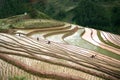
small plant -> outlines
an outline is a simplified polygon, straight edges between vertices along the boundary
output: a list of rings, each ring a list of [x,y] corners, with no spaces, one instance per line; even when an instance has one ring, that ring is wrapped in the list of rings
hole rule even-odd
[[[9,79],[7,80],[28,80],[26,77],[22,76],[15,76],[13,77],[9,77]]]

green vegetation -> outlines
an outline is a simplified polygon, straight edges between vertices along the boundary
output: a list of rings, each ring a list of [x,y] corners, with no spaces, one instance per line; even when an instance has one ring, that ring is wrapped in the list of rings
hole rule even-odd
[[[31,29],[47,27],[47,28],[50,27],[55,27],[62,26],[65,24],[62,22],[54,20],[40,19],[24,19],[25,16],[21,15],[17,15],[19,16],[15,16],[3,19],[0,20],[0,32],[9,32],[11,28],[12,29]]]
[[[78,24],[84,26],[92,27],[93,28],[102,30],[110,32],[117,34],[120,34],[120,25],[119,20],[120,22],[120,15],[119,17],[120,11],[120,1],[118,0],[83,0],[42,0],[36,1],[38,0],[33,0],[32,2],[28,0],[4,0],[0,6],[0,18],[5,18],[11,16],[22,14],[26,12],[30,15],[30,17],[34,18],[49,19],[53,18],[59,20],[65,21]]]
[[[44,19],[52,19],[50,17],[42,12],[39,11],[35,9],[31,9],[33,10],[29,10],[28,12],[31,18]]]
[[[52,27],[63,26],[64,24],[64,23],[57,21],[53,20],[49,20],[37,19],[30,19],[28,20],[24,20],[14,24],[13,25],[14,28],[21,28],[26,29],[35,28],[33,29],[38,28],[48,27]]]
[[[9,0],[11,1],[7,0],[5,0],[1,3],[3,4],[0,6],[0,18],[4,18],[16,15],[19,15],[25,13],[27,13],[31,16],[29,17],[36,18],[49,19],[50,17],[43,13],[33,8],[33,7],[29,0]]]
[[[13,77],[9,77],[9,79],[7,80],[29,80],[25,77],[21,76],[15,76]]]
[[[24,14],[22,13],[26,12],[27,9],[25,3],[29,2],[27,1],[29,0],[2,0],[1,3],[2,5],[0,7],[0,18],[3,18],[16,15],[20,14]]]
[[[58,20],[69,21],[71,20],[69,15],[69,11],[70,11],[76,7],[79,1],[80,0],[48,0],[44,1],[44,9],[42,8],[43,6],[42,5],[40,6],[39,7],[37,6],[41,4],[39,2],[35,4],[32,4],[35,6],[33,7],[43,12],[48,15],[49,15],[53,18]],[[72,14],[71,18],[73,16]]]
[[[119,31],[120,33],[119,29],[120,31],[120,23],[117,22],[120,20],[120,18],[118,14],[120,13],[120,6],[119,8],[120,4],[115,2],[119,2],[117,0],[113,1],[108,0],[106,1],[103,0],[102,2],[98,1],[85,0],[81,0],[81,1],[75,9],[73,10],[75,15],[73,19],[73,21],[80,25],[85,26],[89,26],[94,28],[103,30],[118,34],[120,34]]]
[[[49,14],[52,18],[60,20],[74,23],[84,26],[88,26],[93,28],[102,30],[118,34],[120,34],[120,22],[119,24],[120,18],[119,16],[120,12],[120,1],[118,0],[113,0],[115,1],[111,0],[61,0],[63,1],[59,0],[46,0],[48,1],[44,2],[45,6],[44,4],[45,9],[44,9],[39,6],[40,7],[36,6],[35,6],[36,4],[39,5],[39,3],[34,4],[34,6],[37,9],[47,14],[48,16]]]

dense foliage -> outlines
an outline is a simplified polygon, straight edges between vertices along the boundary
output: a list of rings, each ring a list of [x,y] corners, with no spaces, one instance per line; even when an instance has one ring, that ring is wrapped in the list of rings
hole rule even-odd
[[[78,24],[83,26],[87,26],[92,27],[97,29],[101,29],[107,31],[118,34],[120,34],[120,22],[119,24],[120,18],[120,1],[118,0],[84,0],[1,0],[0,3],[0,18],[3,18],[19,14],[26,12],[30,13],[31,16],[36,18],[37,17],[38,17],[36,13],[38,13],[37,9],[38,10],[46,14],[55,19],[60,20],[61,20]]]
[[[40,0],[38,1],[40,2],[34,2],[37,0],[1,0],[1,4],[3,5],[0,5],[0,18],[4,18],[16,15],[27,13],[29,13],[29,15],[33,18],[42,18],[42,19],[46,18],[44,19],[48,18],[46,19],[50,18],[50,17],[39,11],[34,8],[34,4],[38,3],[40,6],[36,5],[36,7],[38,7],[42,9],[44,9],[44,7],[43,7],[45,3],[45,0],[44,1]]]
[[[120,25],[119,20],[120,22],[120,1],[118,0],[113,0],[115,1],[111,0],[46,0],[48,1],[44,2],[44,6],[43,7],[40,3],[38,3],[34,4],[34,7],[47,14],[51,16],[52,18],[65,21],[74,23],[84,26],[92,27],[94,28],[103,30],[118,34],[120,34]],[[42,6],[37,6],[35,5],[40,5],[39,4]],[[44,7],[44,10],[43,8]]]
[[[27,11],[27,9],[25,3],[29,2],[27,1],[29,0],[1,0],[1,3],[0,4],[2,4],[0,7],[0,18],[3,18],[15,15],[22,14]]]
[[[89,0],[85,1],[87,0],[81,0],[81,1],[78,5],[74,10],[75,17],[74,15],[73,21],[80,25],[86,26],[90,26],[96,28],[96,29],[100,29],[108,31],[115,33],[120,34],[120,22],[119,24],[120,16],[119,18],[120,14],[119,16],[120,12],[120,5],[117,3],[116,5],[115,3],[111,4],[111,5],[109,4],[113,2],[112,1],[110,2],[109,2],[111,0],[103,0],[103,2],[99,2],[99,0],[98,2]],[[108,1],[108,2],[109,3],[104,3],[106,2]],[[99,3],[99,6],[98,4]]]

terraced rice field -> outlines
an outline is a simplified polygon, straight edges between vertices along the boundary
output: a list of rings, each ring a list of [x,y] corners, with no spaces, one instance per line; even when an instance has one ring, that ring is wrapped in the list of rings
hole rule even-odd
[[[11,35],[2,33],[0,33],[0,80],[8,80],[9,77],[12,77],[16,75],[19,76],[24,76],[28,78],[28,80],[120,80],[120,36],[118,35],[113,34],[101,31],[99,31],[89,28],[83,28],[83,27],[71,24],[65,23],[65,25],[63,25],[56,27],[50,27],[35,29],[17,29],[16,33],[15,35]],[[48,44],[48,41],[50,41],[50,44]]]

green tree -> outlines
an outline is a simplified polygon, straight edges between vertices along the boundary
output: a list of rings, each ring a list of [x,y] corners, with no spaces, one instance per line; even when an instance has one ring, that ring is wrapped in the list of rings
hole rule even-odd
[[[120,5],[115,5],[112,9],[112,16],[111,19],[112,17],[112,22],[114,26],[120,26]]]
[[[27,2],[28,4],[28,0],[4,0],[3,4],[0,9],[0,18],[3,18],[15,15],[22,14],[27,11],[27,9],[25,5]]]
[[[44,12],[52,17],[54,17],[53,13],[54,15],[55,13],[55,6],[53,4],[49,4],[45,10]]]
[[[56,15],[56,19],[61,20],[65,18],[66,16],[66,14],[64,10],[60,10],[58,14]]]
[[[75,15],[74,19],[73,17],[73,21],[74,21],[78,24],[85,26],[90,25],[108,25],[108,21],[107,23],[108,19],[105,13],[105,9],[104,8],[100,6],[95,4],[95,3],[90,0],[82,0],[79,4],[77,8],[76,8],[74,12],[76,13],[74,13]]]
[[[45,8],[46,8],[47,0],[39,0],[38,2],[33,4],[34,8],[35,8],[40,11],[44,12]]]

